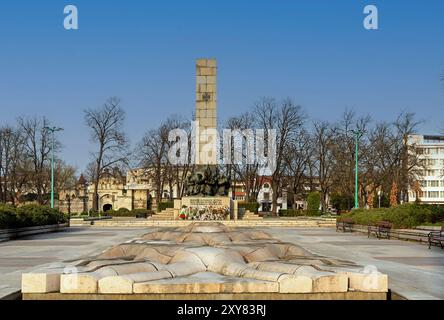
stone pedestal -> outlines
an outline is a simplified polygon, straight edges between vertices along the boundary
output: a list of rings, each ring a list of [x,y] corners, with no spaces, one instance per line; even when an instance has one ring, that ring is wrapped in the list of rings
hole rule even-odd
[[[206,206],[214,208],[230,208],[230,214],[228,215],[226,220],[230,220],[230,216],[232,215],[233,211],[233,207],[231,198],[227,196],[204,197],[198,196],[186,196],[179,199],[174,200],[174,215],[175,219],[179,219],[180,212],[183,206],[185,206],[188,208],[194,208],[199,207]]]
[[[232,200],[232,217],[234,221],[237,221],[238,219],[238,200]]]

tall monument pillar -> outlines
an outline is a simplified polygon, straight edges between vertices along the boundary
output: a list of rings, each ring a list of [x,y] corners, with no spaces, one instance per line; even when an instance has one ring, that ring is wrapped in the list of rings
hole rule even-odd
[[[217,67],[215,59],[197,59],[196,64],[196,110],[195,119],[197,122],[195,130],[196,130],[196,164],[202,165],[217,164],[217,108],[216,85]]]

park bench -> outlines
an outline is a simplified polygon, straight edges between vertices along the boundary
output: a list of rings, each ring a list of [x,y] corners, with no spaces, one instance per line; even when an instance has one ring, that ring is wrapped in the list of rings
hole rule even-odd
[[[340,221],[337,221],[336,226],[336,231],[341,230],[344,232],[348,232],[346,231],[352,232],[354,223],[352,219],[350,218],[345,218]]]
[[[384,237],[388,239],[390,239],[390,234],[392,227],[392,223],[391,223],[387,221],[380,221],[375,224],[369,224],[368,227],[368,238],[370,238],[371,234],[375,234],[375,236],[379,239]]]
[[[431,249],[432,244],[433,245],[440,246],[442,250],[444,247],[444,225],[442,228],[441,226],[441,231],[433,231],[428,234],[429,249]]]

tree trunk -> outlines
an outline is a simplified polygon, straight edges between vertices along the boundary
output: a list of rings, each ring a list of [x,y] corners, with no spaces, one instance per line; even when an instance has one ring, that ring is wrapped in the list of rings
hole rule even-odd
[[[98,204],[98,185],[99,183],[98,178],[94,183],[93,203],[93,207],[92,205],[94,211],[97,212],[99,211]]]
[[[272,214],[273,216],[277,216],[277,196],[278,198],[277,189],[277,185],[278,184],[274,183],[272,185],[272,194],[273,192],[272,199]]]
[[[321,195],[321,200],[322,212],[326,213],[327,203],[326,198],[328,193],[323,191]]]

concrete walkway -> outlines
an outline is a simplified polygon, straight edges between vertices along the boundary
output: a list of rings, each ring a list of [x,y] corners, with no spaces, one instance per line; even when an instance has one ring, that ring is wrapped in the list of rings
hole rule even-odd
[[[338,233],[332,228],[259,228],[282,240],[300,245],[314,253],[331,257],[353,261],[363,266],[374,266],[381,272],[389,274],[389,287],[397,293],[409,299],[444,299],[444,250],[435,247],[428,251],[427,246],[416,243],[394,240],[367,239],[366,235],[358,233]],[[95,254],[113,245],[118,244],[147,232],[147,228],[110,228],[88,227],[71,227],[68,231],[38,235],[23,239],[0,243],[0,298],[7,295],[20,290],[21,274],[30,270],[39,265],[72,259],[86,255]]]
[[[408,299],[444,299],[444,251],[437,247],[433,247],[429,251],[428,246],[414,242],[395,240],[380,240],[373,238],[368,239],[366,234],[358,233],[337,233],[334,229],[328,228],[306,229],[269,228],[263,230],[284,241],[298,244],[316,254],[353,261],[364,267],[376,267],[378,271],[389,275],[389,288]]]
[[[144,229],[136,229],[132,228],[122,229],[115,228],[109,229],[104,228],[76,227],[71,227],[67,231],[37,235],[11,241],[4,242],[0,242],[0,299],[21,289],[21,274],[30,270],[39,265],[67,260],[76,258],[80,256],[93,254],[101,251],[109,247],[123,242],[144,233]]]

